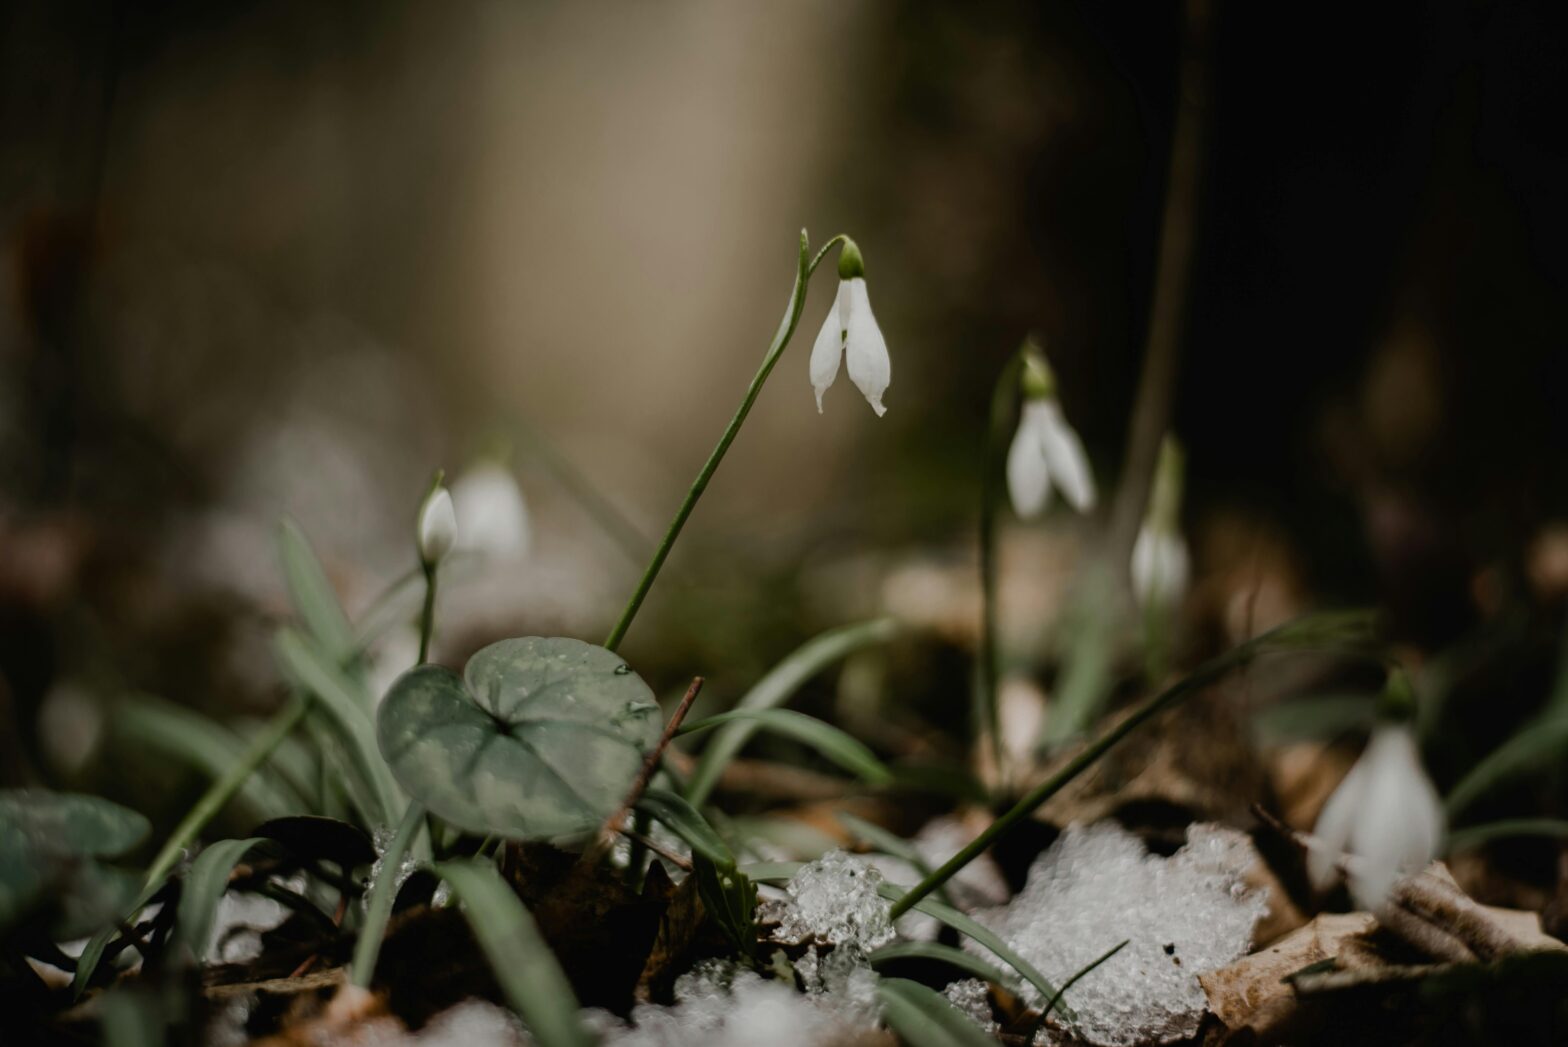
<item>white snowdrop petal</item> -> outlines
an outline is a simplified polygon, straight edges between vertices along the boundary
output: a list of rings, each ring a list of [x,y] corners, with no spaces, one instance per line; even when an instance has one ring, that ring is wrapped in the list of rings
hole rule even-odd
[[[825,392],[835,381],[843,354],[844,336],[843,316],[846,298],[845,284],[841,282],[833,303],[816,338],[809,362],[809,373],[820,414],[823,408],[822,399]]]
[[[436,563],[449,552],[454,544],[457,524],[451,495],[445,487],[440,487],[427,497],[421,507],[417,529],[417,538],[420,554],[427,563]]]
[[[529,513],[518,484],[510,471],[497,462],[484,462],[468,470],[450,487],[457,517],[456,548],[499,558],[518,555],[526,550],[530,535]]]
[[[1132,587],[1141,606],[1172,604],[1179,601],[1186,591],[1190,576],[1190,560],[1186,544],[1182,536],[1152,526],[1146,522],[1141,528],[1134,545],[1130,566]]]
[[[1092,509],[1096,501],[1096,490],[1085,452],[1080,439],[1063,416],[1056,401],[1043,399],[1040,403],[1042,417],[1040,432],[1041,443],[1054,483],[1074,509],[1081,513]]]
[[[891,381],[890,358],[885,341],[872,311],[864,278],[856,278],[841,282],[841,294],[847,292],[845,325],[847,332],[845,340],[845,354],[849,376],[879,417],[886,413],[881,399]]]
[[[1368,769],[1363,761],[1358,761],[1332,793],[1321,811],[1313,833],[1320,846],[1309,849],[1307,857],[1308,873],[1316,889],[1325,890],[1337,880],[1337,862],[1349,843],[1361,805]]]
[[[1039,405],[1033,402],[1026,402],[1007,457],[1006,471],[1009,493],[1014,509],[1020,518],[1028,519],[1040,515],[1049,504],[1051,490],[1049,469],[1044,454],[1038,430],[1038,416],[1034,409]]]

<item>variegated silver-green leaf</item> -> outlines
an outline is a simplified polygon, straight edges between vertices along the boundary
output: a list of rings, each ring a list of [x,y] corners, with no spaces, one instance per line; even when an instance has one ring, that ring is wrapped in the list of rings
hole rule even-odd
[[[549,839],[574,836],[593,829],[620,804],[660,732],[659,708],[650,689],[614,652],[574,639],[531,637],[500,641],[474,654],[461,677],[442,666],[422,665],[399,677],[383,701],[378,718],[379,745],[401,787],[438,816],[466,830],[518,839]]]

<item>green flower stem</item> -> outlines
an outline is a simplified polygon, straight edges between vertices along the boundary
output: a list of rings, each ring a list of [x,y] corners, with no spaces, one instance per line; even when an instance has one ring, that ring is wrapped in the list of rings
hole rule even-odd
[[[809,244],[806,231],[802,229],[796,278],[788,306],[770,346],[741,403],[714,449],[693,482],[620,617],[602,645],[612,651],[618,647],[638,612],[687,521],[743,424],[766,381],[796,329],[804,306],[806,289],[812,274],[831,248],[847,239],[841,235],[833,238],[812,258],[808,259]]]
[[[380,948],[400,884],[398,871],[418,830],[424,824],[425,810],[420,803],[410,802],[389,845],[380,857],[380,868],[368,895],[365,919],[352,958],[351,975],[353,984],[362,988],[370,988]]]
[[[994,840],[1019,821],[1026,818],[1128,735],[1158,715],[1264,651],[1309,650],[1328,645],[1334,648],[1369,638],[1374,620],[1362,613],[1315,615],[1286,624],[1246,642],[1203,664],[1191,675],[1145,701],[1099,737],[1054,774],[1034,788],[965,847],[911,889],[892,906],[889,918],[896,920],[986,850]]]
[[[982,610],[977,702],[978,726],[989,739],[999,787],[1003,781],[1004,748],[1001,738],[998,695],[999,675],[996,542],[998,505],[1001,497],[1004,449],[1007,445],[1009,424],[1013,417],[1016,392],[1026,344],[1005,363],[993,390],[983,449],[979,522],[979,562]]]
[[[437,585],[438,564],[429,563],[422,566],[425,580],[425,590],[420,622],[420,642],[417,664],[424,665],[428,660],[428,653],[433,631],[435,604]]]
[[[213,782],[172,833],[149,867],[144,881],[144,893],[156,889],[174,867],[185,849],[234,796],[249,778],[269,757],[303,719],[311,703],[305,696],[296,693],[263,731],[253,739],[240,758],[222,777]]]

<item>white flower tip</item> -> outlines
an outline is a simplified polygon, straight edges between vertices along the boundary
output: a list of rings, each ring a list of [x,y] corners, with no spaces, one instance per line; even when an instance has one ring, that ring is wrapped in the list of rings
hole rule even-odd
[[[878,417],[884,416],[886,412],[886,408],[881,402],[880,397],[867,397],[868,402]]]
[[[425,499],[419,512],[417,528],[417,545],[422,560],[428,565],[434,565],[450,552],[456,540],[457,522],[451,494],[445,486],[437,486]]]

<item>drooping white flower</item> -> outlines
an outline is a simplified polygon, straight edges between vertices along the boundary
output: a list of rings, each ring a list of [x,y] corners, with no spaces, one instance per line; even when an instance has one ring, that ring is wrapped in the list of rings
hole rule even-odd
[[[528,546],[531,532],[529,512],[521,491],[511,471],[497,461],[486,460],[468,469],[452,484],[451,493],[457,520],[456,547],[459,551],[476,553],[499,559],[523,555]]]
[[[1076,511],[1085,512],[1093,508],[1096,500],[1096,490],[1081,440],[1065,419],[1054,396],[1029,398],[1024,401],[1019,424],[1008,453],[1006,471],[1009,492],[1015,511],[1025,519],[1037,516],[1049,506],[1053,486]]]
[[[836,379],[841,359],[846,360],[850,377],[879,417],[886,412],[881,399],[891,381],[891,365],[886,343],[871,309],[865,283],[862,257],[854,242],[846,239],[839,258],[840,281],[834,302],[815,341],[809,363],[809,373],[820,414],[823,395]]]
[[[1316,846],[1309,851],[1309,874],[1320,889],[1333,884],[1340,855],[1347,851],[1358,859],[1349,867],[1348,881],[1352,896],[1360,907],[1376,913],[1383,905],[1392,886],[1401,876],[1424,868],[1437,852],[1444,830],[1444,814],[1439,795],[1422,767],[1415,739],[1407,723],[1383,723],[1375,728],[1366,750],[1326,803],[1315,828]]]
[[[457,523],[451,494],[444,485],[437,484],[425,498],[418,513],[417,532],[417,545],[420,557],[427,568],[437,564],[453,547],[456,535]]]
[[[1172,607],[1185,595],[1190,578],[1190,559],[1187,545],[1181,533],[1179,520],[1185,456],[1174,438],[1167,434],[1162,445],[1149,507],[1134,544],[1130,564],[1131,584],[1139,604],[1146,608]]]
[[[1169,606],[1178,602],[1185,593],[1190,577],[1190,561],[1187,545],[1180,533],[1160,528],[1146,521],[1140,529],[1133,548],[1130,566],[1132,587],[1139,604],[1144,607]]]

